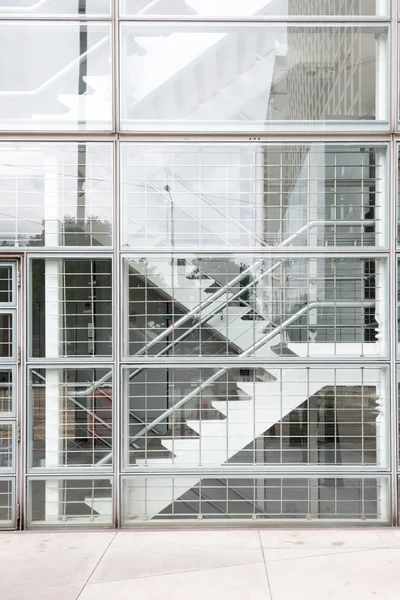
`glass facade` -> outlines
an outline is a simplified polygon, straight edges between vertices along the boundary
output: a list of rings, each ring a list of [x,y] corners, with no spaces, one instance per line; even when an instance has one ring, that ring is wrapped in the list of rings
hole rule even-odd
[[[400,276],[399,201],[400,197],[399,44],[400,6],[395,0],[0,0],[0,30],[3,46],[0,69],[0,529],[91,527],[122,527],[230,524],[398,524],[400,471],[399,449],[400,347],[398,313]]]

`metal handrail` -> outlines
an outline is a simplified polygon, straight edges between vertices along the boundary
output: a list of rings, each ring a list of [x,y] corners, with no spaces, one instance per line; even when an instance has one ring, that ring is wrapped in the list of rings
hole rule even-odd
[[[144,354],[152,347],[170,335],[174,330],[179,328],[192,318],[212,304],[216,300],[225,294],[231,287],[235,287],[243,278],[262,265],[264,258],[249,266],[224,286],[212,294],[206,299],[202,301],[195,307],[183,315],[177,322],[172,324],[144,347],[137,352],[134,356],[139,356]],[[330,221],[313,221],[304,226],[297,232],[282,242],[278,247],[284,247],[288,245],[308,230],[318,226],[335,224],[337,221]],[[110,372],[87,389],[77,393],[77,395],[87,395],[108,381],[111,376]],[[345,221],[346,225],[351,226],[362,225],[366,225],[366,220],[360,220],[358,221]],[[261,275],[266,276],[288,259],[283,259]],[[226,298],[225,305],[232,301],[232,298]],[[241,294],[248,287],[246,286],[239,290]],[[215,315],[211,313],[204,318],[210,318]],[[368,220],[368,224],[376,222],[373,220]],[[343,224],[343,221],[338,222]],[[202,321],[199,321],[200,326]]]
[[[238,358],[244,358],[255,352],[279,334],[283,332],[285,329],[299,318],[311,310],[322,307],[336,307],[343,308],[359,306],[365,308],[375,307],[375,302],[349,302],[343,301],[331,302],[315,301],[306,305],[287,319],[273,331],[267,334],[238,356]],[[221,368],[210,377],[185,396],[174,405],[169,408],[161,415],[155,419],[129,440],[133,443],[166,419],[177,410],[212,384],[229,370],[226,368]],[[111,454],[104,457],[95,466],[101,466],[109,461],[112,458]]]
[[[75,59],[60,71],[51,77],[49,79],[34,90],[24,91],[0,91],[0,97],[23,97],[37,95],[35,94],[42,92],[46,88],[53,83],[57,81],[64,75],[70,71],[75,65],[79,64],[93,52],[103,45],[107,41],[109,40],[109,36],[106,36],[95,44],[85,52]]]

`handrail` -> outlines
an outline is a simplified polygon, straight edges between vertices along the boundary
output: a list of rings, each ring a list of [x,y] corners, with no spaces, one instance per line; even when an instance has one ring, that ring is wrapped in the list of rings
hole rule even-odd
[[[72,69],[76,64],[80,64],[87,56],[96,50],[104,44],[108,39],[109,41],[109,36],[106,36],[95,44],[85,52],[75,59],[60,71],[54,75],[49,78],[49,79],[34,90],[24,91],[0,91],[0,97],[20,97],[33,96],[41,92],[50,85],[55,82]]]
[[[134,356],[138,356],[142,355],[159,342],[170,335],[174,329],[178,329],[190,319],[194,317],[209,306],[216,300],[225,294],[231,287],[235,287],[240,281],[263,263],[264,257],[245,269],[224,286],[212,294],[206,299],[202,301],[195,307],[183,315],[177,322],[172,324],[144,347],[137,352]],[[295,239],[301,235],[308,229],[325,224],[333,224],[337,221],[312,221],[303,227],[297,232],[282,242],[278,247],[284,247],[288,245]],[[77,392],[77,395],[87,395],[108,381],[111,376],[111,372],[84,390]],[[367,224],[365,220],[347,221],[345,223],[350,226],[361,225]],[[286,258],[278,262],[271,268],[262,274],[263,276],[267,275],[274,269],[281,265]],[[243,293],[247,286],[240,289],[240,293]],[[368,224],[376,222],[373,220],[368,220]],[[230,297],[227,302],[232,301]]]
[[[237,358],[244,358],[255,352],[279,334],[283,332],[285,329],[299,318],[311,310],[322,307],[337,307],[342,308],[358,306],[368,308],[376,306],[374,302],[359,302],[333,301],[329,302],[315,301],[304,306],[296,313],[287,319],[273,331],[264,336],[241,354]],[[229,370],[226,368],[221,368],[209,378],[194,389],[175,404],[169,408],[161,415],[155,419],[129,440],[131,444],[169,417],[173,413],[216,381]],[[101,459],[95,466],[101,466],[107,463],[112,457],[111,453]]]

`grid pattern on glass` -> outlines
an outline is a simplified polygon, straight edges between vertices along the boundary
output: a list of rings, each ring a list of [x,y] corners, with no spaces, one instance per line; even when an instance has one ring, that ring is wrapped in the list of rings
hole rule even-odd
[[[13,413],[14,409],[13,395],[13,373],[12,369],[2,368],[0,370],[0,416],[4,416]]]
[[[12,358],[13,354],[13,313],[0,312],[0,358]]]
[[[29,387],[30,431],[30,467],[34,468],[93,467],[112,451],[112,439],[113,391],[112,372],[108,369],[84,367],[71,369],[39,368],[31,369]]]
[[[32,270],[31,275],[31,332],[32,338],[31,345],[33,357],[47,357],[45,358],[91,356],[112,356],[112,268],[110,259],[35,259],[31,263]]]
[[[235,18],[262,17],[268,20],[268,17],[307,16],[385,16],[389,15],[389,8],[390,0],[377,3],[373,0],[290,0],[286,2],[271,2],[267,0],[170,0],[151,2],[147,0],[121,0],[121,16],[138,16],[142,17],[161,16],[170,16],[194,19],[199,18]]]
[[[0,480],[0,527],[13,527],[15,518],[15,512],[14,510],[15,502],[14,481],[15,480],[1,477]]]
[[[12,265],[4,265],[0,263],[0,305],[5,305],[13,303],[13,288],[14,280],[13,276],[14,270]]]
[[[376,368],[290,367],[271,367],[214,368],[186,367],[135,368],[124,370],[124,384],[125,454],[128,466],[145,467],[161,467],[166,470],[182,467],[205,466],[264,464],[273,465],[318,465],[322,467],[350,465],[364,466],[373,465],[387,466],[387,395],[385,370]]]
[[[353,356],[385,354],[385,326],[382,314],[386,305],[385,265],[383,261],[362,258],[288,257],[232,255],[197,256],[186,254],[156,257],[126,258],[124,262],[124,353],[130,356],[183,356],[252,355],[260,357],[283,356]]]
[[[106,23],[66,22],[24,21],[0,21],[0,36],[2,40],[3,54],[8,58],[0,63],[0,129],[32,131],[110,130],[112,122],[111,75],[111,26]],[[22,37],[25,44],[19,43]]]
[[[80,0],[0,0],[0,20],[2,16],[10,16],[20,19],[36,16],[45,17],[54,17],[58,18],[76,16],[80,18],[99,16],[111,16],[111,0],[84,0],[84,3]]]
[[[14,434],[14,427],[12,423],[8,422],[4,422],[0,421],[0,472],[4,470],[9,470],[13,468],[13,456]]]
[[[37,478],[28,480],[28,504],[30,512],[29,519],[30,526],[81,526],[87,526],[112,525],[113,520],[112,479],[100,478],[48,478]]]
[[[194,144],[184,145],[153,145],[123,144],[121,170],[123,207],[122,246],[138,249],[187,248],[223,248],[283,246],[289,247],[338,246],[381,246],[385,244],[382,213],[384,206],[385,148],[341,146],[315,143],[285,146],[259,144],[251,145]]]
[[[388,491],[388,479],[384,478],[367,477],[281,478],[203,477],[198,480],[185,476],[170,478],[151,477],[141,478],[124,478],[122,482],[122,517],[124,524],[151,520],[155,522],[176,520],[180,521],[204,519],[215,520],[244,520],[257,519],[271,521],[293,520],[308,521],[318,520],[331,521],[377,521],[388,522],[386,495]],[[152,499],[159,498],[158,502]]]
[[[387,43],[387,26],[372,27],[355,25],[297,26],[270,23],[262,26],[247,24],[164,24],[125,23],[121,24],[121,128],[125,130],[171,130],[176,131],[199,130],[276,130],[291,127],[290,122],[296,122],[296,127],[310,129],[313,122],[324,121],[326,127],[336,130],[341,120],[344,129],[358,129],[367,122],[388,122],[386,82],[388,70]]]
[[[72,246],[112,246],[112,214],[113,192],[112,161],[112,145],[95,143],[19,143],[9,142],[0,144],[0,241],[1,247]]]

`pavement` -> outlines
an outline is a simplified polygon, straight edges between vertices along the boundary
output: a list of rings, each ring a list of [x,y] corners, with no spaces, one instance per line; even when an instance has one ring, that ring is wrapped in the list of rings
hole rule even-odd
[[[364,600],[371,599],[400,600],[400,529],[375,529],[195,529],[173,530],[99,531],[25,532],[0,533],[0,600],[233,600],[252,599],[259,600]]]

